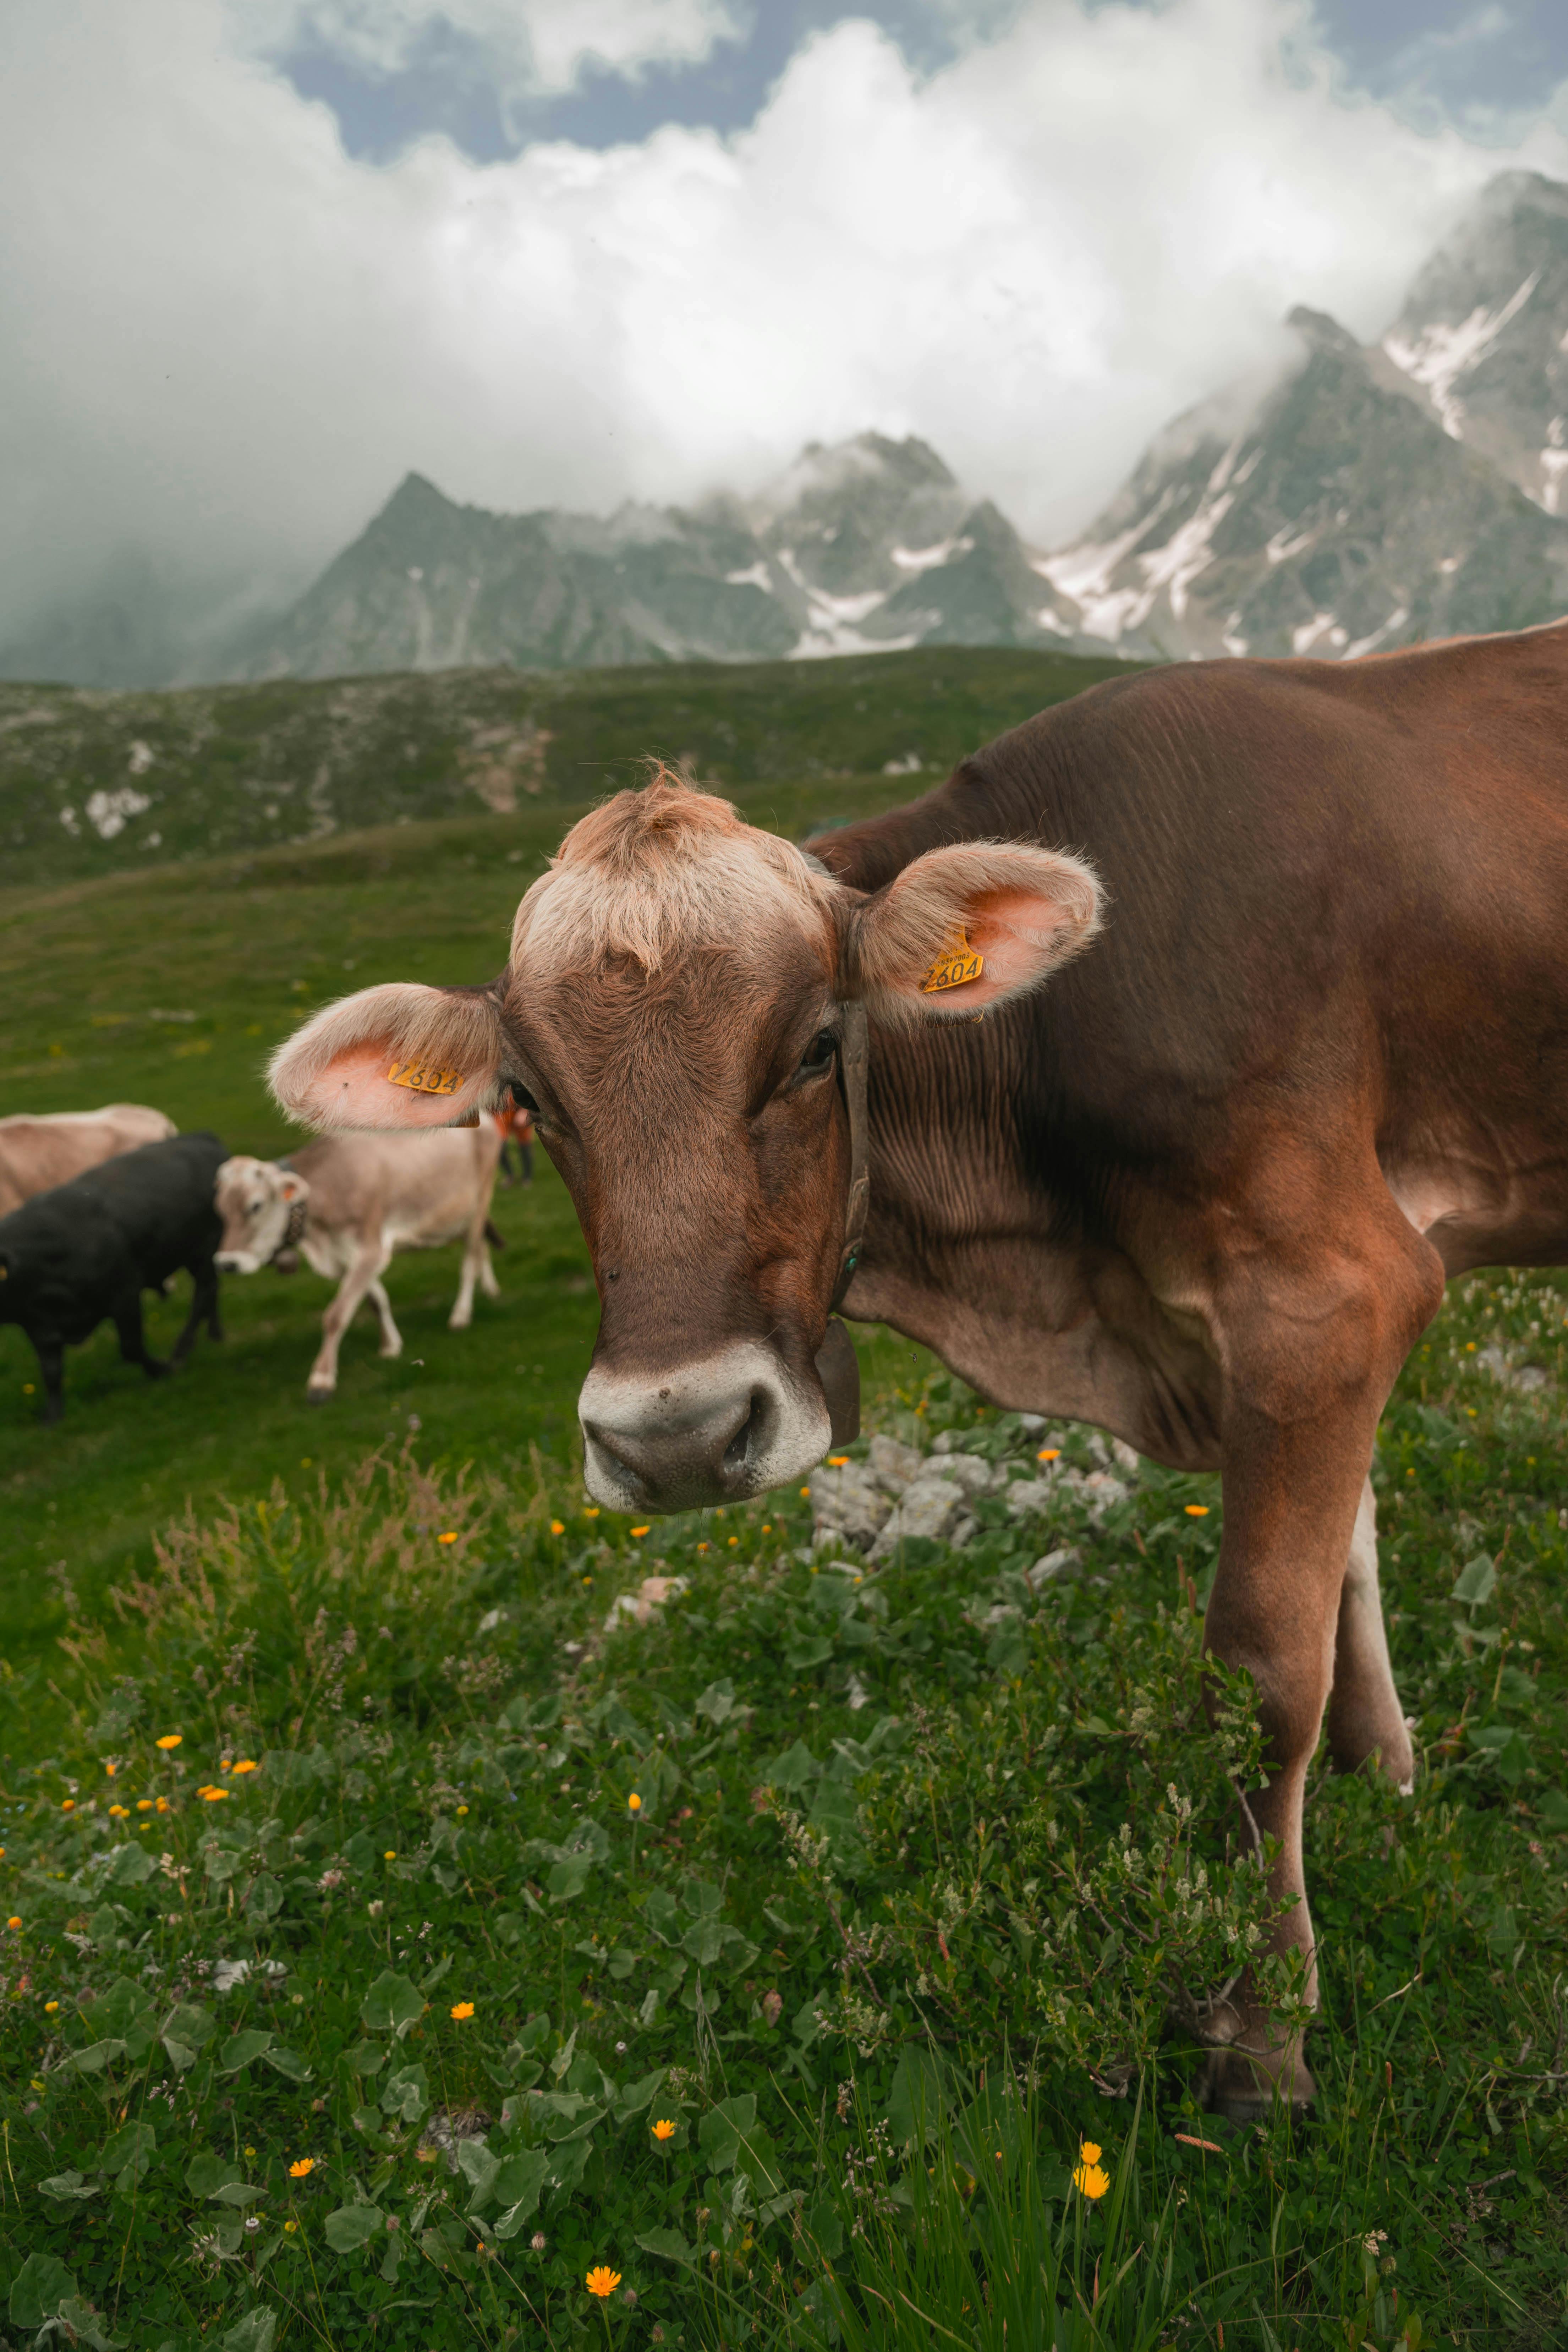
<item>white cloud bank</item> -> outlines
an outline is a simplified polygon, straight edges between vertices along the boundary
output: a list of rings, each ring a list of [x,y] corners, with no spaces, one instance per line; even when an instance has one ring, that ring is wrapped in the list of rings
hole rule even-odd
[[[1172,411],[1269,354],[1285,309],[1306,299],[1368,335],[1384,324],[1436,235],[1505,156],[1336,99],[1328,65],[1309,49],[1306,0],[1173,0],[1159,10],[1038,0],[998,37],[923,80],[869,24],[849,23],[806,44],[751,131],[731,141],[668,127],[641,145],[598,153],[556,145],[482,167],[432,140],[385,168],[346,159],[331,117],[246,53],[218,0],[10,0],[1,92],[0,442],[1,630],[134,541],[172,565],[298,579],[353,535],[411,466],[458,498],[504,509],[690,497],[716,483],[756,484],[809,437],[916,430],[1038,537],[1057,539],[1085,520]],[[1568,172],[1568,143],[1542,124],[1518,160]],[[594,22],[630,24],[637,0],[605,0]],[[701,0],[674,0],[666,19],[701,28]]]

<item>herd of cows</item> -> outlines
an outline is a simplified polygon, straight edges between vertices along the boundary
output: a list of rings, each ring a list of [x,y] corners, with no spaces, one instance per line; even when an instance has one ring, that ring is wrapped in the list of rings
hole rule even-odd
[[[462,1241],[462,1270],[449,1328],[469,1325],[475,1286],[495,1297],[489,1204],[504,1155],[516,1149],[521,1179],[531,1173],[531,1133],[524,1118],[487,1114],[473,1126],[400,1137],[353,1134],[321,1138],[279,1162],[234,1154],[211,1132],[180,1133],[160,1110],[121,1103],[93,1112],[0,1118],[0,1323],[19,1325],[37,1354],[43,1422],[62,1416],[65,1349],[84,1342],[105,1320],[114,1323],[123,1360],[160,1378],[188,1356],[203,1323],[220,1339],[219,1275],[307,1265],[339,1286],[323,1318],[323,1341],[308,1380],[307,1398],[321,1403],[334,1391],[342,1336],[366,1296],[379,1317],[382,1356],[395,1359],[403,1345],[381,1277],[395,1252]],[[148,1353],[142,1325],[142,1293],[163,1290],[182,1268],[195,1285],[190,1314],[167,1362]]]

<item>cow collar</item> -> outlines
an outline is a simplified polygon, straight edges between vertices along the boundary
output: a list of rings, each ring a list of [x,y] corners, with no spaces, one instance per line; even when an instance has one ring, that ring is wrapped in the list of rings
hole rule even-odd
[[[836,1311],[845,1297],[859,1260],[868,1212],[869,1188],[868,1114],[868,1032],[865,1007],[857,1001],[845,1005],[839,1048],[838,1074],[848,1118],[850,1147],[850,1178],[846,1206],[844,1238],[839,1272],[829,1311]]]
[[[288,1221],[285,1233],[268,1264],[273,1265],[286,1253],[296,1249],[304,1231],[308,1213],[308,1194],[300,1194],[289,1203]],[[289,1160],[283,1159],[274,1164],[284,1172],[298,1174]]]

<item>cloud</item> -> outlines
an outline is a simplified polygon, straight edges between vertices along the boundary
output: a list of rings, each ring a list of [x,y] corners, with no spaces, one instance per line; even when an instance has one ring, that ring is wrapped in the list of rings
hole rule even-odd
[[[228,16],[240,45],[264,58],[310,47],[328,51],[369,72],[389,77],[416,67],[434,43],[455,38],[480,52],[504,96],[569,91],[590,63],[626,75],[656,64],[697,64],[708,58],[720,39],[738,37],[742,26],[729,0],[228,0]]]
[[[384,167],[346,158],[331,118],[237,42],[217,0],[10,0],[8,73],[0,80],[0,197],[9,231],[0,259],[0,530],[9,549],[0,633],[49,595],[79,588],[126,544],[201,578],[297,583],[355,531],[411,466],[461,499],[503,509],[690,498],[719,483],[759,484],[807,438],[916,430],[1044,541],[1084,521],[1171,413],[1273,352],[1282,312],[1303,299],[1370,336],[1385,323],[1431,244],[1501,159],[1447,131],[1423,136],[1379,104],[1343,102],[1297,0],[1170,0],[1161,10],[1039,0],[940,70],[919,74],[872,25],[847,22],[803,46],[752,129],[731,140],[668,126],[641,144],[594,152],[556,143],[480,166],[432,139]],[[596,40],[659,11],[570,3]],[[578,34],[541,5],[505,13],[557,26],[551,70],[566,71]],[[1562,173],[1568,142],[1539,125],[1519,159]]]

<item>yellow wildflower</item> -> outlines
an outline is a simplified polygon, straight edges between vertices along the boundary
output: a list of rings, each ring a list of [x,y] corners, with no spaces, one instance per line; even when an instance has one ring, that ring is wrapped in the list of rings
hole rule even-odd
[[[1194,1517],[1209,1516],[1209,1507],[1190,1504],[1184,1507],[1185,1515]]]
[[[605,2265],[597,2265],[586,2273],[585,2285],[590,2293],[601,2299],[609,2296],[620,2283],[621,2274]]]
[[[258,1763],[255,1759],[242,1759],[235,1762],[231,1769],[237,1774],[247,1774],[258,1769]]]
[[[118,1804],[113,1804],[108,1809],[110,1819],[129,1819],[129,1809]]]
[[[653,2135],[657,2140],[665,2141],[674,2137],[677,2127],[676,2123],[670,2119],[658,2119],[652,2126]]]
[[[472,2018],[475,2013],[475,2004],[470,2001],[461,2001],[451,2006],[449,2013],[452,2019],[458,2021],[465,2021]]]
[[[289,2178],[294,2179],[302,2179],[308,2176],[314,2168],[315,2160],[307,2157],[296,2160],[289,2167]]]
[[[628,1795],[627,1801],[628,1810],[634,1813],[640,1811],[642,1805],[642,1801],[639,1792],[634,1791]]]
[[[208,1802],[226,1801],[229,1794],[227,1790],[213,1785],[207,1785],[198,1790],[197,1794]]]
[[[630,1528],[629,1533],[634,1539],[639,1539],[649,1533],[650,1528],[647,1523],[638,1527]]]
[[[137,1804],[137,1811],[145,1812],[153,1810],[153,1800],[138,1800]]]
[[[459,1804],[456,1809],[456,1812],[458,1817],[466,1816],[469,1810],[467,1804]]]
[[[731,1536],[728,1538],[728,1544],[731,1548],[734,1548],[739,1544],[740,1538],[736,1536]]]
[[[849,1462],[850,1458],[847,1454],[828,1454],[826,1461],[828,1466],[845,1466]]]
[[[595,1518],[601,1515],[599,1507],[584,1507],[584,1516],[589,1518]]]
[[[396,1858],[396,1850],[389,1849],[384,1851],[384,1858],[389,1862]]]
[[[58,2010],[60,2003],[57,2000],[50,2000],[45,2003],[45,2011],[47,2014],[55,2014]]]
[[[75,1801],[68,1798],[62,1801],[62,1810],[68,1811],[75,1809]]]
[[[1095,2201],[1105,2195],[1110,2184],[1109,2175],[1100,2162],[1102,2149],[1096,2144],[1086,2141],[1081,2144],[1079,2163],[1072,2176],[1073,2183],[1089,2200]]]
[[[20,1916],[14,1915],[6,1919],[6,1926],[8,1929],[14,1931],[18,1930],[22,1927],[23,1922]]]
[[[155,1801],[155,1811],[159,1813],[164,1813],[171,1810],[170,1801],[161,1795]]]
[[[178,1747],[183,1742],[183,1735],[171,1734],[159,1737],[154,1743],[159,1749],[167,1752]]]
[[[550,1531],[552,1536],[560,1536],[565,1532],[564,1523],[557,1519],[552,1519],[550,1524]]]
[[[437,1539],[443,1545],[448,1545],[454,1543],[458,1540],[458,1531],[447,1531],[440,1534]]]
[[[1059,1459],[1061,1449],[1058,1448],[1047,1448],[1037,1451],[1037,1459],[1042,1462],[1051,1462]]]

